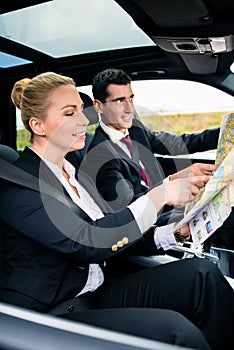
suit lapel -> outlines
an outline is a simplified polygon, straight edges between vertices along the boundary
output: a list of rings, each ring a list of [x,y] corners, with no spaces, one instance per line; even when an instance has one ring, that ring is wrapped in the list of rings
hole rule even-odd
[[[113,158],[117,159],[121,157],[122,159],[128,163],[128,166],[132,167],[138,173],[140,172],[139,159],[139,154],[138,147],[136,142],[133,142],[132,148],[133,152],[133,159],[128,156],[120,146],[112,141],[109,136],[105,133],[103,129],[99,126],[96,131],[96,135],[98,143],[99,142],[104,142],[109,141],[108,148],[108,152],[110,152],[113,156]]]
[[[142,122],[136,121],[134,119],[132,127],[129,130],[130,135],[133,140],[140,140],[140,142],[138,141],[133,142],[136,146],[138,150],[138,156],[144,167],[147,173],[154,184],[158,184],[162,182],[165,177],[164,175],[160,164],[154,155],[151,145],[148,138],[144,131],[144,126],[140,123]]]

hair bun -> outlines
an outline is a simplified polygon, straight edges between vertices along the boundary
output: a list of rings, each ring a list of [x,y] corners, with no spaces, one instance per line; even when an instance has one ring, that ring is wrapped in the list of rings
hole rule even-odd
[[[21,101],[23,93],[25,89],[30,81],[30,79],[29,78],[25,78],[20,80],[15,83],[13,89],[12,88],[11,99],[12,101],[17,108],[20,109]]]

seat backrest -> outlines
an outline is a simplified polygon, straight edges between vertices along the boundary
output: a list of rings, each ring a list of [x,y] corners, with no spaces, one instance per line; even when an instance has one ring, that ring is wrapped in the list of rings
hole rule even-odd
[[[87,118],[89,121],[89,125],[91,125],[95,124],[99,122],[99,116],[95,109],[93,105],[93,101],[91,97],[85,93],[81,92],[79,92],[81,98],[84,104],[84,113]]]
[[[86,135],[85,145],[83,149],[74,151],[73,152],[69,152],[66,157],[68,161],[69,161],[74,165],[76,169],[78,169],[88,149],[89,145],[92,140],[93,135],[91,132],[87,132]],[[81,92],[79,92],[81,98],[84,104],[84,113],[87,118],[89,121],[89,125],[91,125],[95,124],[99,122],[99,116],[93,106],[93,101],[90,96],[85,93]]]
[[[9,146],[0,144],[0,158],[11,163],[16,160],[19,156],[18,152],[13,149],[10,147]],[[4,224],[0,222],[0,273],[2,269],[3,259],[2,255],[3,253],[3,249],[2,234],[4,230]]]
[[[16,160],[19,156],[18,152],[13,149],[10,147],[9,146],[0,144],[0,158],[7,161],[11,163],[12,162]]]

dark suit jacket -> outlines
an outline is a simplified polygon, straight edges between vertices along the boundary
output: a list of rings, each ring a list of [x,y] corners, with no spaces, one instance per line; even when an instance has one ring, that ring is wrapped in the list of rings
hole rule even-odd
[[[4,293],[11,290],[31,298],[50,307],[59,302],[75,296],[84,286],[87,279],[89,263],[101,263],[105,260],[125,250],[137,252],[142,242],[146,253],[156,253],[156,249],[153,243],[153,233],[152,229],[142,236],[130,210],[124,209],[114,214],[99,195],[91,180],[86,175],[79,172],[78,177],[79,181],[88,191],[106,215],[101,219],[94,221],[82,210],[72,202],[68,194],[56,177],[39,157],[27,147],[19,158],[14,164],[18,167],[35,176],[38,187],[42,186],[44,182],[53,186],[67,201],[67,205],[49,195],[44,194],[21,185],[12,182],[0,180],[0,220],[5,224],[5,230],[3,235],[4,245],[4,268],[1,280],[4,301]],[[110,247],[125,236],[129,238],[129,244],[114,253]]]
[[[130,136],[133,141],[133,160],[127,156],[123,150],[116,144],[111,141],[109,137],[99,125],[96,130],[87,155],[81,165],[81,169],[88,173],[90,177],[94,180],[98,189],[106,201],[108,201],[114,210],[118,210],[126,206],[141,194],[147,191],[147,188],[141,184],[139,159],[143,164],[154,185],[161,183],[165,177],[162,169],[154,154],[167,155],[178,155],[204,151],[216,148],[219,134],[219,128],[207,130],[200,133],[192,134],[175,135],[164,132],[153,132],[147,128],[137,119],[133,119],[133,124],[129,131]]]

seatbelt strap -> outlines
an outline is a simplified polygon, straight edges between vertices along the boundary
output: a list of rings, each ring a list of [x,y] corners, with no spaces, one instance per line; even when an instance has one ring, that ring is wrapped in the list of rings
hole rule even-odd
[[[77,206],[71,201],[61,192],[56,188],[42,180],[38,182],[38,178],[27,172],[19,168],[13,164],[6,161],[0,158],[0,178],[8,181],[31,189],[47,195],[61,202],[65,205],[74,210],[75,208],[77,211]],[[91,293],[86,293],[84,296],[76,297],[63,302],[53,307],[48,313],[57,316],[73,312],[77,312],[83,310],[91,309],[93,302],[91,297]],[[0,226],[1,234],[4,232],[5,226],[0,221]],[[0,253],[0,257],[2,256]]]
[[[49,196],[59,201],[72,209],[77,209],[77,206],[68,198],[61,192],[56,188],[42,180],[38,182],[38,178],[31,174],[23,170],[11,163],[0,158],[0,178],[20,185],[31,189]]]

